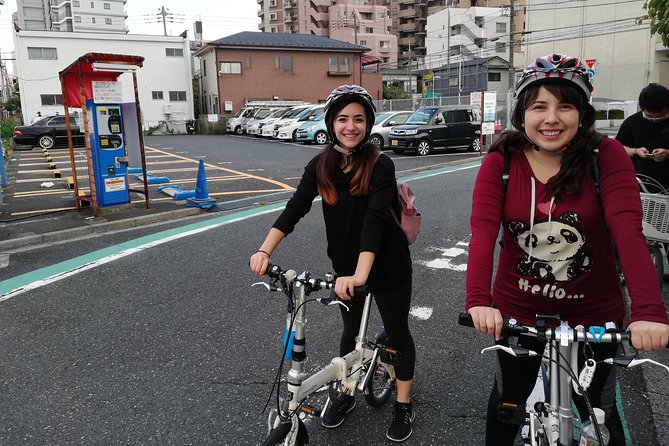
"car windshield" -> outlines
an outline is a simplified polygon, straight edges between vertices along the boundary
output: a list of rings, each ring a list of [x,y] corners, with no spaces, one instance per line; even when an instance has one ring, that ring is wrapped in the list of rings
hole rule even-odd
[[[266,117],[270,118],[275,118],[279,117],[287,111],[284,109],[279,109],[274,111],[268,116]]]
[[[282,116],[285,118],[294,118],[298,116],[301,113],[305,111],[305,108],[296,108],[286,115]]]
[[[375,125],[380,123],[384,121],[387,117],[388,117],[393,113],[385,112],[383,113],[381,113],[377,114],[374,123]]]
[[[51,118],[47,117],[45,117],[38,120],[31,124],[29,125],[34,126],[42,126],[46,125],[46,122]]]
[[[248,109],[243,108],[239,110],[233,117],[239,117]]]
[[[324,119],[325,114],[326,113],[322,112],[316,116],[313,120],[314,121],[320,121]]]
[[[436,108],[424,108],[416,110],[406,121],[405,124],[427,124],[431,118],[437,110]]]
[[[266,117],[270,114],[271,110],[269,109],[262,109],[260,110],[253,116],[257,119],[261,119]]]

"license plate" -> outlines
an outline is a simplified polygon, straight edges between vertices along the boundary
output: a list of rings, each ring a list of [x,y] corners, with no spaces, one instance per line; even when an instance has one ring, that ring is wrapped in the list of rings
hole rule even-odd
[[[397,146],[398,144],[398,140],[391,140],[391,145],[393,146]]]

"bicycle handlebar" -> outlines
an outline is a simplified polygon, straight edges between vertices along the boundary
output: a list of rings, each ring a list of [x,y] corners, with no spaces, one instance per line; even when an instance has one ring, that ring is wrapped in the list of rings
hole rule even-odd
[[[337,278],[332,274],[326,274],[325,279],[316,278],[312,278],[309,272],[304,272],[298,275],[294,270],[282,270],[278,265],[274,264],[267,271],[268,277],[278,280],[284,280],[288,283],[300,282],[305,286],[308,293],[324,289],[328,289],[333,290]],[[368,286],[355,286],[353,298],[364,297],[370,292]],[[327,304],[340,300],[332,290],[329,297],[319,299],[322,303]],[[276,291],[279,289],[272,289]]]
[[[506,337],[515,335],[524,334],[535,336],[539,335],[544,337],[548,340],[561,340],[566,337],[571,340],[578,342],[586,341],[596,343],[626,343],[631,346],[631,339],[630,335],[627,331],[614,328],[608,328],[599,332],[592,332],[584,330],[577,330],[571,326],[569,330],[564,330],[559,327],[553,328],[546,327],[541,329],[520,324],[514,317],[505,317],[503,322],[502,335]],[[473,321],[471,315],[467,313],[459,313],[459,324],[465,326],[474,327]]]

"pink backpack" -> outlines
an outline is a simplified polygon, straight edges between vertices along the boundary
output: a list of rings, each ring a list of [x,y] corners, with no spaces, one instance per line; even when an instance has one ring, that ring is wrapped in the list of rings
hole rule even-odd
[[[409,244],[413,244],[416,240],[419,233],[421,221],[421,213],[414,207],[415,195],[410,187],[405,183],[399,180],[396,180],[399,201],[401,206],[401,221],[395,214],[395,212],[390,211],[395,220],[405,233]]]

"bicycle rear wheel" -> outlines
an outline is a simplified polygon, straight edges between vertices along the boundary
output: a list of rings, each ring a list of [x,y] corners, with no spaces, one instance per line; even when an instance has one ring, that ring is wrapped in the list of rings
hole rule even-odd
[[[377,358],[376,362],[370,365],[368,373],[372,374],[367,386],[367,391],[364,396],[368,404],[373,407],[381,407],[387,402],[392,392],[395,382],[388,368],[389,366],[383,363]]]

